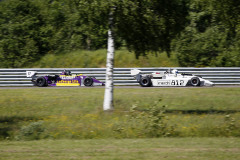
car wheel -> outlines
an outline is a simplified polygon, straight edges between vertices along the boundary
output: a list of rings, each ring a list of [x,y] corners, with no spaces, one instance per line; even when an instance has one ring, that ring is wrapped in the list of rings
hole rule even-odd
[[[143,87],[150,87],[152,84],[151,80],[149,76],[145,76],[141,78],[139,83],[141,83],[139,84]]]
[[[190,84],[193,86],[200,86],[200,79],[197,77],[193,77],[192,79],[191,77]]]
[[[46,79],[43,77],[38,77],[36,80],[36,85],[40,87],[42,87],[46,86]]]
[[[93,84],[93,79],[89,77],[86,77],[83,82],[84,85],[87,86],[92,86]]]

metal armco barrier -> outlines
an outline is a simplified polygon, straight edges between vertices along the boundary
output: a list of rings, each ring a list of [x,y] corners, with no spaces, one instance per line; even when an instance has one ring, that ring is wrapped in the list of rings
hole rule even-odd
[[[64,69],[69,70],[74,74],[83,74],[89,76],[94,76],[99,80],[105,82],[105,74],[106,68],[24,68],[22,69],[0,69],[0,86],[33,86],[31,79],[26,77],[26,71],[37,71],[39,76],[44,75],[49,75],[60,74]],[[213,82],[217,85],[240,85],[240,67],[236,67],[204,68],[192,68],[174,67],[173,69],[178,69],[179,73],[190,73],[196,75],[201,76],[205,79],[209,80]],[[150,73],[156,71],[165,71],[170,68],[163,67],[158,68],[114,68],[114,85],[139,85],[133,77],[131,76],[130,71],[132,69],[139,69],[143,72],[140,73]]]

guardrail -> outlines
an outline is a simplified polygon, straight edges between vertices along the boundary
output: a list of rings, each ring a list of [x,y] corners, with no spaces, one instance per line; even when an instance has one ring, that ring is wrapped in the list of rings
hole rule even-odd
[[[74,74],[82,74],[95,77],[99,80],[105,82],[105,76],[106,68],[24,68],[22,69],[0,69],[0,86],[33,86],[31,79],[26,77],[26,71],[37,71],[39,75],[49,75],[60,74],[64,69],[69,70]],[[206,68],[202,68],[174,67],[173,69],[178,69],[179,73],[189,73],[197,75],[202,77],[211,81],[217,85],[240,85],[240,67],[228,67]],[[139,85],[135,79],[130,75],[130,70],[134,68],[114,68],[114,85]],[[165,71],[169,69],[169,68],[163,67],[158,68],[137,68],[135,69],[139,69],[144,73],[150,73],[156,71]]]

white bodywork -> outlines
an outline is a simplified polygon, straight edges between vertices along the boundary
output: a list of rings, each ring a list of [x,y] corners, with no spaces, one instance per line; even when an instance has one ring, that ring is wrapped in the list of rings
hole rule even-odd
[[[26,77],[32,77],[32,76],[37,74],[37,71],[26,71]]]
[[[154,72],[150,74],[139,74],[142,72],[139,70],[133,69],[135,70],[131,70],[131,75],[135,77],[140,84],[140,85],[144,87],[155,86],[196,86],[213,86],[214,84],[214,83],[210,81],[194,75],[188,74],[179,74],[177,70],[168,71],[164,72],[165,71]],[[145,85],[141,83],[145,83],[144,80],[145,77],[149,77],[151,85]],[[145,78],[146,84],[147,82],[147,81]]]

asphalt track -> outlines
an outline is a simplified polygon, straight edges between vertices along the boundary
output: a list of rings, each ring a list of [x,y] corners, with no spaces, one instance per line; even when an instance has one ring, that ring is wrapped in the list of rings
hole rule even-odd
[[[133,86],[114,86],[114,88],[131,88],[136,89],[137,87],[137,89],[141,88],[139,89],[144,89],[159,88],[159,89],[164,88],[194,88],[192,89],[197,88],[239,88],[240,86],[240,85],[215,85],[217,86],[209,87],[204,87],[206,86],[200,87],[190,87],[192,86],[184,87],[149,87]],[[68,88],[66,89],[73,88],[90,88],[88,89],[95,88],[105,88],[105,86],[98,86],[88,87],[80,86],[82,87],[78,86],[74,86],[68,87],[70,86],[63,87],[65,86],[51,87],[41,87],[32,86],[28,87],[0,87],[0,91],[2,89],[32,89],[36,88],[49,89],[59,89]]]

